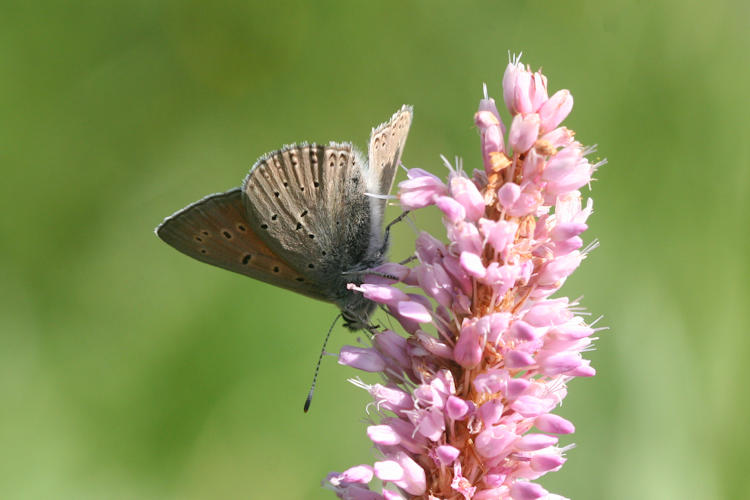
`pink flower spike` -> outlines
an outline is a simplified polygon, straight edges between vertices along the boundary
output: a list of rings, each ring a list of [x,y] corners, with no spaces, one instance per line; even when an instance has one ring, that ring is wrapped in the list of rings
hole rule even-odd
[[[385,362],[379,354],[373,348],[363,348],[352,346],[343,346],[340,351],[338,360],[339,364],[352,367],[361,370],[369,372],[377,372],[381,371],[386,367]]]
[[[541,119],[541,132],[548,132],[556,128],[568,115],[572,109],[573,105],[573,98],[568,90],[560,90],[553,95],[550,99],[543,104],[539,110],[539,114]]]
[[[563,467],[568,436],[576,430],[573,423],[551,412],[563,404],[571,379],[595,375],[588,358],[598,327],[590,326],[582,305],[563,296],[552,298],[597,243],[583,246],[594,204],[586,192],[594,171],[605,162],[590,163],[587,156],[595,150],[576,140],[575,132],[560,125],[574,104],[570,92],[561,90],[549,96],[547,78],[513,57],[504,72],[502,93],[512,121],[506,133],[495,104],[486,91],[473,117],[479,133],[482,159],[447,164],[448,173],[439,177],[420,169],[407,170],[407,180],[400,183],[398,197],[405,208],[417,209],[435,204],[441,216],[440,234],[418,233],[412,259],[360,269],[347,286],[361,301],[364,321],[377,303],[390,315],[389,328],[371,326],[363,337],[373,347],[343,346],[338,362],[377,373],[382,383],[370,385],[357,378],[350,381],[369,392],[367,435],[382,458],[371,466],[359,466],[327,476],[326,487],[343,500],[444,500],[565,500],[532,481]],[[371,487],[373,478],[384,484]]]
[[[529,150],[538,138],[539,135],[540,121],[539,115],[532,113],[527,115],[516,115],[512,122],[509,135],[509,144],[513,150],[514,155],[519,155]]]
[[[543,497],[548,494],[547,490],[537,484],[523,481],[517,481],[511,487],[510,492],[512,500],[534,500]]]

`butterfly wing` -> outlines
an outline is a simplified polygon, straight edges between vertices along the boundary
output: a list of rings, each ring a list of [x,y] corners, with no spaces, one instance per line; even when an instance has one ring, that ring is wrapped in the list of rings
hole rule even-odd
[[[210,195],[190,205],[169,217],[156,229],[156,233],[162,240],[182,253],[201,261],[315,298],[326,300],[320,289],[281,259],[260,239],[246,220],[241,190],[237,188],[224,193]]]
[[[330,300],[336,302],[346,291],[346,280],[342,276],[343,272],[355,268],[365,260],[370,237],[370,202],[365,193],[365,164],[360,154],[348,143],[331,143],[325,146],[313,144],[292,145],[264,156],[254,165],[243,183],[248,222],[270,249],[306,278],[325,289]]]
[[[391,190],[397,168],[401,158],[412,120],[413,110],[411,106],[404,105],[401,109],[394,114],[389,121],[372,130],[369,148],[367,191],[370,193],[381,195],[388,195]],[[380,218],[385,211],[386,199],[373,198],[372,202]]]

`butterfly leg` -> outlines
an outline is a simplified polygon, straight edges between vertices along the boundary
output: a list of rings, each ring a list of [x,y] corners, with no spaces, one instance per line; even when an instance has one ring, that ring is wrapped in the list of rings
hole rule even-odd
[[[414,261],[415,260],[417,260],[417,257],[414,255],[411,256],[403,260],[398,263],[400,265],[404,265]]]
[[[388,244],[390,232],[391,227],[397,223],[403,220],[410,212],[409,210],[406,210],[392,221],[386,225],[385,230],[385,236],[384,240],[386,245]]]
[[[389,279],[396,281],[400,281],[398,277],[391,274],[385,273],[380,272],[372,270],[364,270],[362,271],[348,271],[342,272],[342,275],[368,275],[381,277]]]

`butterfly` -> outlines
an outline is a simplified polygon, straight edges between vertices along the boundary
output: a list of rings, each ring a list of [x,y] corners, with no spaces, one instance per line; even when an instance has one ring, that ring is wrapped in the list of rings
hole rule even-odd
[[[376,306],[360,294],[347,288],[348,283],[360,283],[364,272],[385,263],[389,235],[382,228],[386,203],[405,144],[413,116],[412,107],[405,105],[387,122],[372,130],[367,160],[349,143],[331,143],[324,145],[302,143],[289,145],[260,157],[250,170],[241,187],[208,196],[167,217],[156,229],[157,236],[179,251],[198,260],[338,306],[348,328],[354,330],[367,327],[368,321]]]

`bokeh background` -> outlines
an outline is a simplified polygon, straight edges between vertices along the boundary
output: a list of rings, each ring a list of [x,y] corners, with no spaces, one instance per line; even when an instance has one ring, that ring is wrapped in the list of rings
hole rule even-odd
[[[237,186],[258,155],[293,141],[352,140],[365,149],[370,127],[387,119],[403,102],[415,105],[415,119],[403,161],[445,175],[439,154],[462,157],[468,169],[480,166],[478,139],[472,120],[484,81],[496,98],[509,52],[524,52],[523,61],[547,73],[551,91],[568,87],[577,100],[567,125],[609,161],[592,187],[596,210],[586,236],[602,242],[563,289],[608,325],[591,357],[599,375],[575,381],[560,413],[578,425],[566,467],[540,481],[549,489],[575,499],[733,499],[747,496],[748,408],[749,203],[749,3],[741,1],[570,2],[452,1],[383,2],[117,1],[28,2],[4,0],[0,6],[0,493],[2,499],[100,499],[333,498],[318,485],[327,472],[373,461],[363,422],[366,394],[345,381],[356,373],[326,358],[310,415],[301,409],[324,333],[336,313],[335,308],[190,260],[159,241],[151,231],[165,216],[206,194]],[[414,231],[404,223],[395,232],[393,255],[399,259],[412,253]],[[439,231],[437,213],[418,214],[418,225]],[[329,350],[355,339],[339,327]]]

